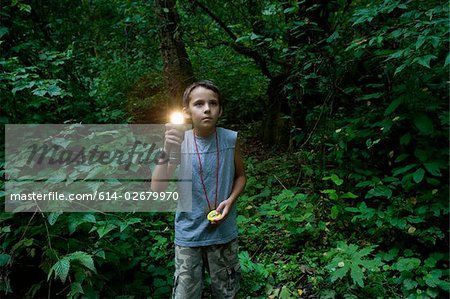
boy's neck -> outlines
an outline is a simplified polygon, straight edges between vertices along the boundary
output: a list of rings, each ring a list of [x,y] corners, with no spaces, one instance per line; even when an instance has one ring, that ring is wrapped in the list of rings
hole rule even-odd
[[[195,129],[195,135],[199,137],[205,138],[210,136],[215,132],[216,128],[217,127],[212,127],[214,128],[206,129]]]

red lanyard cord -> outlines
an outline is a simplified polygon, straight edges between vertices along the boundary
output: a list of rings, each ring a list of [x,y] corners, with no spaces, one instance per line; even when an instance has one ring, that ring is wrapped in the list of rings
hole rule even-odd
[[[196,140],[195,128],[193,132],[194,137],[194,141],[196,152],[198,157],[200,174],[201,181],[206,200],[210,211],[212,210],[206,189],[203,177],[203,170],[199,152]],[[215,210],[217,206],[218,190],[218,180],[219,166],[220,156],[218,143],[218,139],[217,128],[215,130],[216,147],[217,155],[216,180],[216,190],[215,197],[214,208]]]

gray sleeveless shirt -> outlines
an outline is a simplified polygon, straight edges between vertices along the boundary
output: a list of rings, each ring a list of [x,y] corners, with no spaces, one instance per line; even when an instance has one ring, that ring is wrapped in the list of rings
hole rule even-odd
[[[200,158],[203,171],[203,175],[204,189],[203,187],[200,174],[199,160],[194,142],[193,130],[186,131],[184,140],[181,147],[181,151],[183,156],[179,171],[192,171],[192,190],[187,190],[192,192],[192,212],[177,212],[175,219],[175,244],[182,246],[193,247],[227,243],[237,237],[238,233],[236,221],[236,204],[233,205],[226,219],[219,224],[211,225],[207,219],[209,209],[204,191],[205,188],[212,209],[216,208],[220,203],[228,198],[231,193],[234,181],[235,173],[234,155],[237,136],[237,132],[223,128],[218,127],[217,131],[219,151],[219,164],[218,181],[217,206],[214,207],[216,188],[217,150],[215,133],[205,138],[196,136],[197,147]],[[180,192],[181,200],[184,192]],[[188,166],[186,163],[192,163]]]

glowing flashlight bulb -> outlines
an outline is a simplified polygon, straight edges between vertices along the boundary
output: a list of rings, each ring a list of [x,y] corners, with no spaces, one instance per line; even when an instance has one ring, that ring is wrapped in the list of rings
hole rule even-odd
[[[170,122],[173,124],[183,124],[184,122],[184,117],[182,113],[178,112],[173,112],[170,117]]]

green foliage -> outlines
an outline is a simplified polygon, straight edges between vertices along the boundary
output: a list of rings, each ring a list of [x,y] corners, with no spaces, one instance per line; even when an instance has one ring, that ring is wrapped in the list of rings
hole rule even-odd
[[[296,298],[311,295],[322,298],[444,298],[449,294],[448,218],[449,142],[448,68],[450,61],[448,50],[448,5],[437,1],[364,0],[360,1],[312,1],[284,2],[262,1],[207,1],[208,8],[221,19],[234,38],[193,2],[179,2],[180,26],[197,78],[213,78],[222,88],[227,103],[222,121],[224,125],[255,122],[239,128],[243,148],[257,156],[246,158],[248,180],[245,192],[238,201],[241,248],[240,259],[243,273],[242,298]],[[0,32],[0,96],[2,103],[1,123],[112,123],[132,121],[149,122],[155,121],[166,98],[157,32],[160,25],[150,2],[116,1],[51,1],[41,2],[7,1],[2,6]],[[0,214],[0,293],[15,297],[51,297],[88,298],[125,296],[164,298],[170,295],[173,270],[173,214],[52,213],[44,214]],[[276,116],[288,123],[292,152],[281,153],[259,148],[257,128],[276,107],[273,98],[279,94],[282,101]],[[88,178],[105,169],[76,169]],[[61,179],[68,174],[62,169],[51,178]],[[276,87],[277,94],[268,93]]]
[[[45,286],[48,280],[58,280],[54,287],[61,286],[58,291],[70,298],[91,297],[125,295],[165,294],[170,293],[173,270],[173,262],[168,262],[167,257],[173,255],[172,242],[174,229],[168,230],[174,218],[158,214],[123,214],[63,213],[55,220],[55,213],[49,213],[46,219],[39,217],[30,217],[21,220],[3,212],[2,226],[4,231],[1,235],[4,253],[0,255],[2,275],[20,270],[22,261],[34,261],[33,275],[27,288],[21,291],[13,287],[17,282],[5,280],[1,286],[3,292],[17,294],[23,292],[37,296],[48,293]],[[14,222],[18,227],[16,231],[7,230],[7,222]],[[49,236],[42,221],[56,221],[48,229]],[[25,231],[28,237],[17,241]],[[40,227],[45,229],[35,229]]]
[[[338,279],[344,279],[349,273],[354,285],[355,284],[361,287],[365,287],[363,281],[366,275],[371,275],[364,272],[374,272],[379,271],[379,267],[382,265],[381,261],[374,259],[367,259],[367,256],[373,251],[376,246],[370,246],[360,249],[357,245],[353,244],[348,245],[343,242],[339,242],[336,250],[331,255],[333,259],[326,267],[331,273],[331,282],[334,282]]]
[[[125,122],[134,116],[126,114],[134,111],[135,91],[141,84],[148,84],[147,80],[141,79],[158,68],[159,60],[151,60],[159,50],[157,44],[149,42],[148,37],[156,34],[151,4],[143,4],[100,1],[90,3],[84,2],[76,3],[68,1],[50,1],[43,3],[24,4],[13,0],[11,5],[2,5],[2,25],[0,29],[1,42],[3,49],[0,59],[2,70],[0,80],[0,93],[6,113],[2,123],[53,123],[63,122],[112,123]],[[147,100],[157,101],[149,96],[139,95]],[[146,109],[150,109],[153,103],[147,103]],[[25,4],[28,9],[22,9]],[[134,17],[128,17],[131,12]]]
[[[66,279],[68,275],[71,264],[75,262],[79,262],[83,266],[92,272],[96,273],[96,271],[93,260],[91,255],[81,251],[77,251],[64,256],[64,257],[54,264],[50,270],[48,276],[49,280],[54,272],[55,277],[60,279],[62,283],[65,283]]]
[[[243,283],[242,288],[248,290],[246,295],[257,294],[262,292],[267,284],[267,280],[269,275],[269,271],[267,271],[264,265],[260,263],[256,263],[252,261],[248,253],[248,252],[243,251],[239,253],[239,256],[241,267]]]

